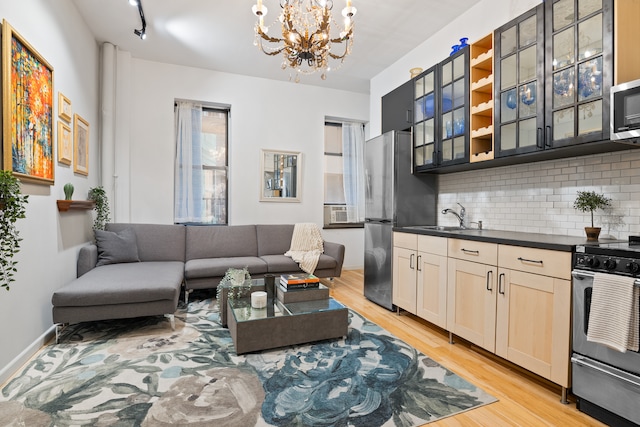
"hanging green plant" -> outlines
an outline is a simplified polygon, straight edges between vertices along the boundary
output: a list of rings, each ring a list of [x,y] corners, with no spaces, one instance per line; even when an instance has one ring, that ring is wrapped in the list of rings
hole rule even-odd
[[[21,193],[19,180],[15,177],[11,171],[2,170],[0,173],[0,286],[8,291],[10,287],[11,282],[15,281],[14,275],[17,271],[16,265],[17,261],[12,258],[19,253],[21,239],[18,231],[16,227],[16,221],[25,217],[26,210],[25,206],[28,201],[28,196]]]
[[[99,186],[94,188],[90,188],[88,198],[95,202],[94,210],[96,214],[93,227],[94,230],[104,230],[106,225],[110,220],[109,214],[110,215],[108,198],[105,191],[102,186]]]

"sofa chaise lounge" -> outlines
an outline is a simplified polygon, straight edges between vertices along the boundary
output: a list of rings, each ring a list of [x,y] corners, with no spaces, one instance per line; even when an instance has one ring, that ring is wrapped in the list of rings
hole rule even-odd
[[[186,303],[192,290],[215,288],[229,268],[246,268],[254,279],[268,274],[301,273],[298,264],[283,254],[289,249],[294,225],[267,224],[228,226],[193,226],[154,224],[107,224],[108,236],[112,233],[125,254],[122,260],[119,252],[109,253],[109,247],[100,242],[80,247],[77,265],[77,278],[53,293],[52,300],[52,311],[58,339],[59,327],[63,324],[154,315],[166,315],[174,328],[173,314],[176,310],[182,286]],[[324,241],[324,250],[314,274],[320,278],[340,277],[344,258],[345,245]]]

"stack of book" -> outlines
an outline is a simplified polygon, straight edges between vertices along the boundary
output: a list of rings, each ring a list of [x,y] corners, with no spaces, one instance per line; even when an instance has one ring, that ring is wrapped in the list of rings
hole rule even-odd
[[[320,283],[320,279],[313,275],[303,274],[291,274],[289,275],[282,275],[277,290],[277,297],[283,304],[319,300],[325,300],[329,298],[329,288]]]
[[[312,274],[287,274],[285,275],[281,275],[280,282],[280,286],[285,290],[292,290],[314,288],[318,288],[320,284],[320,279]]]

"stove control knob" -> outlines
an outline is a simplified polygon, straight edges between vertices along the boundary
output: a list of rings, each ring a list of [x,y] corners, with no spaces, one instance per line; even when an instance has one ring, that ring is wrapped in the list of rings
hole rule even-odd
[[[631,262],[626,264],[626,268],[629,272],[634,273],[634,274],[639,272],[640,270],[640,266],[638,263],[634,262]]]
[[[610,258],[606,260],[605,259],[604,265],[607,270],[614,270],[617,264],[616,260]]]
[[[595,257],[588,258],[588,256],[585,260],[586,264],[590,267],[595,268],[599,266],[599,260]]]

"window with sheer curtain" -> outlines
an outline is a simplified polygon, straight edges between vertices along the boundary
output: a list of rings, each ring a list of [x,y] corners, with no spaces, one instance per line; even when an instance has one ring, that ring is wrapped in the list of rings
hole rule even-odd
[[[324,188],[325,224],[358,223],[364,221],[364,174],[363,170],[364,160],[364,127],[363,123],[345,122],[325,122]]]
[[[190,102],[176,102],[175,112],[176,120],[176,151],[174,188],[174,222],[187,224],[228,224],[227,210],[228,206],[228,123],[229,109],[213,108]]]

